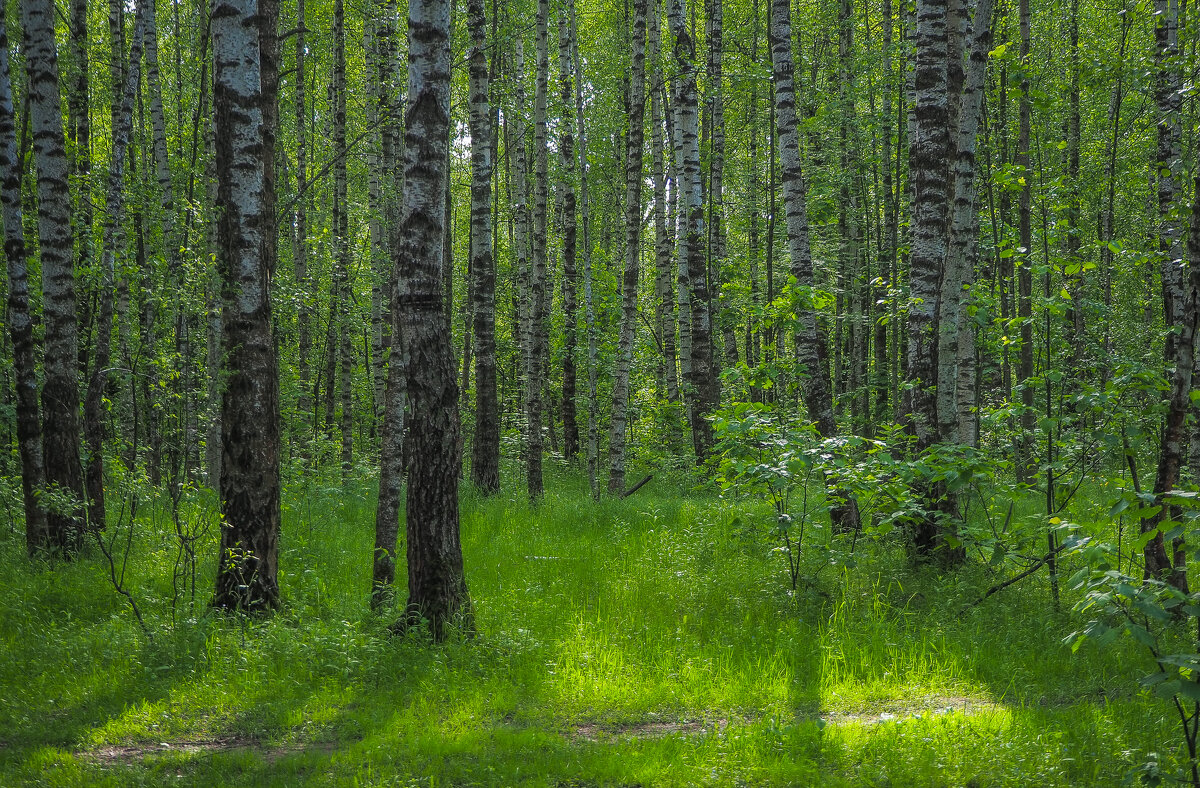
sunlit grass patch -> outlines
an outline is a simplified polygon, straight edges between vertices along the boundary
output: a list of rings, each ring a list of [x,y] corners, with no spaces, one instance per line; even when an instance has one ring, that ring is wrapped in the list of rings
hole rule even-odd
[[[855,569],[808,566],[816,580],[791,594],[787,570],[761,522],[771,513],[752,500],[730,501],[652,483],[629,499],[592,501],[569,473],[535,506],[516,491],[484,499],[467,490],[462,505],[464,555],[479,631],[435,646],[418,632],[398,639],[387,632],[394,613],[374,614],[367,608],[374,504],[369,483],[348,488],[311,478],[288,489],[283,540],[283,610],[265,621],[210,614],[205,607],[215,561],[215,542],[200,545],[196,604],[174,590],[171,518],[147,505],[134,533],[129,586],[144,608],[153,641],[139,631],[94,555],[53,567],[25,562],[17,538],[0,541],[0,784],[7,785],[688,785],[1111,785],[1172,737],[1170,709],[1131,690],[1143,658],[1125,645],[1071,649],[1062,642],[1070,614],[1053,612],[1041,578],[972,606],[992,578],[975,566],[945,576],[913,567],[898,540],[860,541]]]

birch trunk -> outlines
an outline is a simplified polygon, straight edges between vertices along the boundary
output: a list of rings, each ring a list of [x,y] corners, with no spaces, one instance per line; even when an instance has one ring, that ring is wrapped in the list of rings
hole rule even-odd
[[[109,167],[99,288],[94,358],[84,403],[84,419],[88,458],[85,481],[88,497],[88,518],[91,529],[103,530],[106,522],[104,487],[104,397],[110,372],[113,325],[113,292],[116,280],[117,237],[123,217],[125,162],[131,142],[135,96],[140,81],[141,57],[148,25],[147,4],[153,0],[139,0],[134,35],[127,66],[119,69],[126,77],[113,130],[113,144]],[[123,57],[123,53],[114,53],[114,57]]]
[[[510,194],[514,215],[514,263],[518,288],[519,332],[518,341],[521,352],[521,374],[523,378],[522,403],[525,419],[523,440],[525,455],[526,487],[531,497],[536,497],[531,482],[536,476],[540,488],[542,444],[540,424],[540,403],[541,391],[533,377],[535,368],[532,281],[533,276],[531,250],[532,217],[528,201],[529,170],[525,142],[526,130],[524,112],[526,97],[524,83],[525,64],[523,43],[519,37],[514,43],[514,57],[512,65],[512,137],[509,155],[513,164],[514,176]]]
[[[444,637],[450,625],[458,623],[468,630],[472,627],[472,610],[464,575],[459,533],[458,488],[460,461],[457,382],[443,286],[444,267],[445,203],[450,122],[450,0],[410,0],[407,106],[405,120],[405,189],[398,260],[401,276],[397,305],[399,332],[409,357],[407,387],[414,418],[423,428],[409,431],[407,453],[409,458],[406,512],[408,581],[409,597],[401,627],[426,620],[436,640]]]
[[[668,200],[668,175],[664,158],[664,102],[665,90],[661,59],[660,8],[655,0],[649,15],[648,44],[653,73],[650,90],[652,176],[654,183],[655,269],[655,330],[660,343],[661,359],[659,377],[668,403],[677,403],[679,398],[673,277],[673,253],[674,219]],[[673,412],[669,429],[671,445],[676,444],[679,437]]]
[[[567,0],[571,43],[571,55],[576,77],[574,92],[576,118],[579,140],[577,162],[580,185],[580,221],[582,228],[583,281],[585,305],[585,325],[587,341],[587,384],[588,420],[587,471],[589,486],[594,499],[599,496],[598,475],[599,450],[597,378],[598,366],[598,348],[595,310],[593,298],[593,276],[591,255],[590,212],[587,143],[582,85],[584,76],[578,44],[578,33],[574,0]]]
[[[334,109],[334,148],[337,153],[334,167],[333,226],[334,264],[332,281],[330,334],[336,338],[339,380],[337,386],[340,397],[341,466],[344,479],[348,478],[353,462],[353,340],[355,325],[352,314],[351,281],[350,277],[351,261],[346,151],[346,86],[345,17],[343,0],[334,0],[334,71],[333,75]],[[329,351],[332,356],[335,352],[331,343]]]
[[[492,157],[492,118],[489,97],[489,81],[484,0],[469,0],[467,25],[471,33],[471,47],[468,53],[471,151],[472,163],[470,256],[473,280],[475,363],[475,424],[472,460],[472,481],[482,492],[489,493],[499,490],[500,429],[497,383],[495,329],[495,299],[496,277],[493,243],[491,180],[494,167]]]
[[[676,165],[679,181],[679,225],[677,253],[681,272],[686,269],[690,352],[690,377],[685,375],[685,398],[687,402],[697,463],[703,463],[711,452],[713,440],[712,427],[707,418],[720,404],[720,387],[714,362],[708,274],[704,253],[704,212],[699,139],[699,112],[695,44],[685,19],[682,0],[671,0],[669,16],[677,71],[674,106],[676,142]]]
[[[893,178],[893,151],[892,140],[894,125],[892,97],[894,86],[892,55],[894,29],[892,0],[884,0],[882,14],[884,88],[882,93],[881,112],[883,176],[882,175],[884,226],[880,243],[880,253],[872,296],[879,307],[890,300],[888,291],[894,284],[899,229],[896,184]],[[887,419],[890,391],[889,381],[890,377],[889,327],[894,335],[897,329],[894,321],[878,317],[874,323],[874,358],[875,368],[872,383],[874,393],[873,422],[877,427],[885,423]],[[900,135],[896,133],[898,145]]]
[[[542,432],[547,400],[544,395],[548,349],[547,322],[546,317],[548,178],[548,138],[547,117],[549,64],[548,53],[548,0],[538,0],[536,27],[536,46],[534,116],[534,163],[533,184],[534,204],[532,222],[532,264],[530,280],[530,350],[528,380],[530,394],[527,400],[527,415],[530,425],[530,439],[527,458],[527,484],[530,498],[540,498],[543,493],[542,465],[543,443]]]
[[[222,409],[222,455],[221,494],[223,518],[214,606],[228,610],[265,611],[279,606],[277,572],[280,513],[278,373],[273,332],[269,280],[275,262],[274,171],[274,106],[277,83],[276,26],[278,9],[271,0],[214,0],[212,26],[214,61],[214,90],[219,256],[223,284],[226,378]]]
[[[625,490],[626,452],[626,433],[630,394],[630,374],[637,319],[640,245],[645,93],[645,54],[648,9],[647,0],[634,0],[628,111],[628,127],[626,139],[625,182],[625,257],[621,288],[622,308],[613,386],[613,407],[609,440],[609,470],[608,489],[610,493],[623,494]]]
[[[937,383],[937,313],[939,286],[946,250],[946,220],[949,204],[946,163],[949,158],[949,100],[947,90],[948,0],[921,0],[917,6],[915,89],[915,122],[909,155],[913,197],[912,216],[912,247],[910,259],[910,298],[908,312],[907,378],[909,385],[909,428],[916,437],[919,451],[936,443],[938,424],[934,388]],[[918,533],[917,544],[924,551],[932,550],[934,537],[931,522]]]
[[[802,294],[802,304],[796,318],[797,326],[794,337],[796,357],[802,375],[801,382],[804,404],[820,435],[826,438],[837,435],[828,362],[826,338],[816,319],[811,293],[815,283],[812,263],[806,202],[807,187],[800,160],[792,49],[791,12],[789,0],[771,0],[769,25],[776,121],[778,125],[780,176],[783,187],[791,271]],[[843,496],[838,492],[835,480],[829,479],[830,490],[837,502],[830,513],[836,528],[851,530],[858,528],[858,511],[856,502]]]
[[[27,551],[31,557],[44,550],[49,541],[46,513],[37,503],[37,496],[45,486],[41,427],[39,417],[38,392],[33,317],[30,309],[28,279],[28,251],[24,239],[21,191],[22,169],[19,164],[16,137],[16,127],[9,59],[9,47],[4,14],[0,14],[0,174],[0,206],[3,210],[4,244],[8,281],[8,320],[13,348],[18,448],[22,465],[22,481]]]
[[[1018,210],[1017,291],[1016,308],[1021,340],[1017,367],[1017,383],[1021,393],[1022,409],[1020,421],[1021,431],[1018,443],[1017,479],[1025,483],[1032,483],[1036,464],[1033,458],[1032,432],[1034,426],[1033,389],[1032,280],[1031,264],[1032,236],[1031,216],[1032,202],[1030,156],[1031,119],[1030,84],[1028,68],[1031,41],[1029,0],[1019,0],[1020,50],[1023,66],[1019,107],[1017,150],[1014,161],[1025,181],[1018,198]]]
[[[949,240],[938,303],[938,357],[936,406],[939,441],[973,445],[975,432],[972,412],[974,381],[974,335],[967,313],[967,290],[973,282],[976,268],[979,222],[975,202],[976,138],[981,120],[991,39],[993,0],[978,0],[970,40],[969,61],[961,99],[951,96],[950,101],[959,101],[958,127],[955,131],[952,179],[954,188],[950,214]]]
[[[720,325],[724,362],[731,368],[736,367],[739,361],[736,337],[734,311],[721,292],[724,279],[723,265],[727,254],[727,243],[724,213],[725,128],[724,115],[724,47],[723,32],[724,10],[723,0],[707,0],[706,36],[708,45],[707,69],[709,84],[709,92],[706,100],[710,107],[711,129],[711,143],[709,159],[709,180],[708,265],[712,308]],[[714,368],[714,374],[720,373]]]
[[[569,462],[573,462],[579,454],[579,435],[576,404],[577,372],[576,360],[578,311],[577,226],[576,216],[574,119],[572,106],[574,87],[569,21],[566,11],[560,11],[558,16],[559,32],[559,83],[562,112],[559,144],[561,213],[563,225],[562,256],[563,264],[563,302],[564,324],[562,411],[563,425],[563,457]]]
[[[390,193],[385,201],[389,274],[385,292],[386,320],[390,329],[390,344],[387,359],[384,401],[380,416],[380,485],[377,504],[373,558],[371,607],[377,609],[390,604],[393,599],[401,497],[404,474],[404,439],[407,414],[407,359],[404,340],[397,321],[397,296],[402,281],[399,260],[400,233],[399,208],[403,201],[404,186],[403,167],[403,143],[398,95],[396,30],[398,22],[391,0],[384,0],[384,9],[377,19],[376,36],[384,75],[380,81],[385,88],[381,101],[384,177]]]
[[[36,549],[73,556],[82,545],[84,526],[82,509],[76,508],[85,500],[79,441],[78,339],[72,245],[71,208],[60,97],[55,28],[55,6],[51,0],[21,0],[21,10],[29,100],[29,113],[37,175],[39,249],[41,256],[43,317],[45,323],[42,397],[43,449],[47,486],[74,497],[72,508],[48,513],[44,542]]]
[[[1174,366],[1170,374],[1170,403],[1162,435],[1155,491],[1160,496],[1172,489],[1177,481],[1184,450],[1184,423],[1190,404],[1191,375],[1193,368],[1193,336],[1196,324],[1194,271],[1189,273],[1184,265],[1182,227],[1177,215],[1176,201],[1180,199],[1182,98],[1180,90],[1178,31],[1180,10],[1178,0],[1155,0],[1155,44],[1156,94],[1159,118],[1156,162],[1158,210],[1157,236],[1161,270],[1164,322],[1174,331],[1167,335],[1165,360]],[[1145,577],[1167,580],[1187,594],[1186,564],[1182,540],[1176,540],[1173,551],[1167,549],[1162,533],[1156,533],[1144,546]],[[1142,522],[1141,531],[1145,534],[1155,530],[1162,517],[1162,512]]]
[[[297,355],[298,395],[297,408],[300,421],[314,423],[310,375],[311,339],[311,314],[308,272],[308,187],[308,133],[306,93],[306,38],[307,34],[305,0],[297,0],[297,24],[295,58],[295,112],[297,156],[297,197],[295,203],[294,273],[299,299],[297,321],[298,342]]]

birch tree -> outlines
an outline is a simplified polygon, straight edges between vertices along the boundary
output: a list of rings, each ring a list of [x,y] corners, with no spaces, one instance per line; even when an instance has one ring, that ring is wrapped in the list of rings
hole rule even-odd
[[[560,174],[559,178],[560,213],[562,217],[562,285],[564,318],[562,383],[563,457],[568,461],[576,460],[579,452],[579,434],[576,403],[577,375],[576,353],[577,349],[578,296],[577,241],[577,201],[575,189],[575,149],[573,100],[574,86],[570,28],[568,14],[560,9],[558,16],[559,47],[558,54],[560,103],[562,108],[561,124],[558,148]]]
[[[720,403],[720,386],[714,361],[708,275],[704,252],[705,242],[703,190],[702,186],[699,137],[699,102],[695,56],[695,43],[685,18],[682,0],[671,0],[669,15],[676,69],[674,106],[676,142],[676,164],[679,192],[679,222],[677,248],[681,278],[686,270],[689,328],[690,368],[685,367],[685,391],[697,463],[703,462],[712,450],[712,427],[707,418]],[[681,285],[680,299],[684,298]]]
[[[472,171],[470,251],[471,260],[475,357],[475,424],[472,460],[472,482],[485,493],[499,490],[500,427],[497,382],[495,330],[495,300],[496,276],[493,242],[491,180],[494,166],[492,158],[493,131],[490,101],[484,0],[470,0],[468,7],[468,28],[471,34],[471,46],[468,56]]]
[[[442,279],[444,272],[445,203],[450,122],[450,0],[409,0],[409,63],[405,131],[405,168],[404,205],[398,259],[401,275],[397,304],[398,326],[409,357],[407,387],[414,420],[423,427],[408,433],[406,527],[409,596],[400,627],[427,620],[435,638],[442,639],[450,625],[457,622],[469,630],[472,625],[472,611],[464,574],[459,533],[458,488],[460,457],[457,384]]]
[[[37,176],[38,232],[41,261],[44,334],[43,346],[42,427],[44,459],[47,485],[73,498],[73,503],[65,508],[57,507],[48,511],[45,538],[35,549],[71,556],[81,547],[84,531],[82,512],[75,507],[85,500],[79,443],[78,336],[72,246],[71,208],[60,96],[58,61],[55,34],[55,4],[50,0],[24,0],[20,3],[28,89],[29,114]]]
[[[28,251],[24,236],[21,191],[21,170],[17,154],[16,125],[10,72],[9,51],[5,14],[0,13],[0,206],[2,212],[8,284],[8,323],[13,346],[13,361],[16,395],[16,421],[18,445],[22,468],[22,484],[27,550],[31,557],[44,549],[49,539],[46,514],[36,499],[45,486],[41,428],[39,413],[33,315],[30,310],[28,276]]]
[[[278,10],[273,0],[214,0],[212,26],[214,62],[214,91],[218,226],[218,262],[222,275],[224,310],[223,320],[226,383],[222,399],[222,464],[220,489],[223,515],[214,607],[255,612],[278,608],[278,543],[280,524],[279,428],[278,373],[273,332],[269,277],[274,267],[274,108],[277,71],[275,28]]]
[[[609,468],[608,491],[619,495],[625,491],[626,437],[630,392],[630,374],[637,319],[637,293],[640,274],[639,258],[640,254],[641,204],[644,134],[645,84],[645,51],[648,8],[646,0],[634,0],[626,146],[624,219],[625,223],[625,256],[621,287],[622,306],[613,387],[613,406],[609,439]]]
[[[818,324],[812,301],[814,282],[807,211],[807,186],[800,159],[792,46],[791,8],[788,0],[772,0],[770,7],[769,39],[771,51],[775,114],[778,126],[780,179],[783,186],[789,252],[791,259],[791,273],[800,289],[800,303],[794,336],[796,358],[801,370],[801,385],[804,404],[820,435],[827,438],[836,436],[838,431],[834,416],[826,337]],[[831,482],[832,492],[838,501],[830,512],[836,527],[853,531],[858,525],[858,509],[854,499],[845,499]]]

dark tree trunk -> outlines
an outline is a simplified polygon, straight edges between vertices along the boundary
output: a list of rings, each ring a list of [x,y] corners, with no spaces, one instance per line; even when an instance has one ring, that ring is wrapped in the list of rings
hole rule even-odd
[[[226,382],[222,407],[222,449],[221,494],[223,519],[214,607],[257,612],[279,607],[277,572],[280,513],[278,373],[272,324],[269,279],[275,263],[274,172],[277,4],[272,0],[215,0],[212,25],[215,73],[216,152],[219,262],[223,282]]]
[[[398,324],[409,358],[407,387],[414,421],[422,426],[408,433],[406,452],[408,457],[406,518],[409,597],[401,627],[426,620],[435,638],[445,637],[447,627],[457,622],[468,630],[473,626],[471,604],[465,581],[459,535],[458,486],[460,467],[458,392],[443,286],[444,268],[445,201],[450,120],[450,0],[409,0],[409,63],[405,137],[405,191],[398,264],[401,272],[397,301]]]
[[[22,169],[18,160],[15,117],[9,62],[9,47],[4,14],[0,13],[0,179],[0,204],[3,210],[4,246],[8,277],[8,320],[13,346],[13,360],[16,394],[16,412],[18,447],[22,465],[22,481],[27,548],[31,557],[46,547],[48,540],[46,512],[37,505],[37,495],[44,487],[45,479],[37,386],[33,316],[30,310],[28,282],[28,251],[24,240],[21,194]]]
[[[81,547],[84,533],[82,503],[85,499],[80,457],[78,408],[79,404],[78,372],[79,366],[75,286],[72,252],[71,208],[61,106],[55,30],[55,4],[49,0],[22,0],[21,7],[32,135],[37,174],[39,247],[41,254],[43,317],[45,325],[42,399],[44,460],[47,486],[72,497],[73,505],[47,513],[46,540],[35,548],[71,556]]]

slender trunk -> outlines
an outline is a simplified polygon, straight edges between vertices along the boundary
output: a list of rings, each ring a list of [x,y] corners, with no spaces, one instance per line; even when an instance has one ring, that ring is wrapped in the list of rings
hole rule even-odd
[[[1169,295],[1180,320],[1174,326],[1178,332],[1171,346],[1173,365],[1169,376],[1168,407],[1160,442],[1160,454],[1154,489],[1159,505],[1158,513],[1141,521],[1141,533],[1155,532],[1167,516],[1169,508],[1163,498],[1178,485],[1187,434],[1185,428],[1191,407],[1191,394],[1194,371],[1196,334],[1200,324],[1200,189],[1194,199],[1187,245],[1188,267],[1181,281],[1171,283]],[[1169,552],[1160,533],[1156,533],[1144,547],[1144,577],[1165,580],[1185,594],[1189,593],[1183,540],[1176,540]],[[1200,175],[1194,184],[1200,188]]]
[[[297,330],[298,334],[297,363],[298,387],[297,411],[301,424],[311,423],[313,419],[310,374],[311,340],[311,314],[308,273],[308,206],[309,202],[307,109],[306,102],[306,25],[305,0],[297,0],[297,24],[295,58],[295,107],[297,175],[297,197],[294,210],[295,238],[293,261],[296,286],[298,290]]]
[[[345,16],[343,0],[335,0],[333,33],[334,41],[334,70],[333,74],[334,120],[333,134],[334,148],[338,153],[334,166],[333,223],[334,266],[332,280],[329,354],[338,360],[340,406],[341,462],[343,478],[348,479],[353,460],[353,340],[356,322],[353,318],[350,275],[351,259],[346,156],[341,153],[346,150],[346,100]],[[337,344],[336,352],[333,345],[334,340]]]
[[[784,197],[789,252],[791,257],[791,272],[802,297],[794,338],[796,359],[801,372],[801,387],[804,404],[820,435],[825,438],[837,436],[837,426],[834,416],[826,337],[818,322],[811,295],[815,283],[809,239],[809,227],[806,204],[807,186],[801,165],[795,93],[790,4],[788,0],[772,0],[770,7],[770,43],[773,69],[774,107],[778,126],[779,156]],[[856,530],[859,525],[857,502],[840,494],[835,479],[827,479],[835,502],[831,514],[835,527],[845,530]]]
[[[401,495],[404,476],[404,441],[407,406],[407,358],[405,354],[405,343],[397,322],[397,292],[401,281],[399,209],[403,202],[404,186],[404,141],[401,131],[399,84],[396,72],[396,40],[398,21],[392,0],[384,0],[385,9],[377,15],[376,38],[383,70],[380,112],[384,120],[382,130],[386,209],[387,249],[390,262],[385,290],[386,316],[390,336],[383,407],[380,414],[380,484],[377,503],[373,557],[371,607],[377,610],[393,601]]]
[[[113,304],[112,295],[116,279],[117,235],[123,218],[125,162],[133,131],[133,104],[140,79],[141,57],[147,30],[147,6],[150,0],[140,0],[128,67],[119,70],[126,75],[113,134],[113,145],[109,166],[102,252],[94,358],[84,403],[84,421],[88,458],[85,480],[88,498],[88,517],[91,528],[103,530],[106,521],[104,491],[104,396],[110,371],[113,324]]]
[[[1117,178],[1116,169],[1120,138],[1121,110],[1124,98],[1124,67],[1127,44],[1135,15],[1132,8],[1127,7],[1121,18],[1121,25],[1117,72],[1111,95],[1108,114],[1108,123],[1111,130],[1105,158],[1103,182],[1105,190],[1103,206],[1099,218],[1100,275],[1103,281],[1103,290],[1105,322],[1102,355],[1107,359],[1112,349],[1112,282],[1115,277],[1113,249]],[[1107,381],[1109,372],[1108,364],[1103,364],[1102,369],[1102,379]]]
[[[668,201],[668,176],[664,154],[664,77],[662,72],[660,18],[658,3],[654,2],[649,18],[648,41],[654,76],[650,87],[652,176],[654,183],[655,267],[655,330],[660,342],[661,358],[659,377],[668,403],[677,403],[679,399],[673,278],[673,229],[668,223],[668,216],[673,218]],[[668,428],[672,447],[678,442],[678,431],[673,413]]]
[[[647,0],[634,0],[634,9],[628,107],[628,129],[626,137],[625,182],[625,257],[621,288],[622,308],[613,386],[613,407],[609,440],[609,470],[608,491],[620,495],[625,492],[626,452],[626,433],[630,394],[630,375],[637,320],[640,246],[645,94],[645,54],[648,8]]]
[[[578,44],[578,34],[574,0],[568,3],[572,58],[576,78],[574,92],[576,120],[579,138],[577,162],[580,185],[580,221],[582,229],[583,282],[585,305],[585,324],[587,340],[587,384],[588,418],[587,473],[592,497],[600,495],[597,478],[599,457],[597,375],[598,369],[598,345],[595,310],[593,295],[593,276],[591,255],[590,212],[587,142],[582,85],[584,77]]]
[[[1066,256],[1068,300],[1065,318],[1071,352],[1071,369],[1083,374],[1085,346],[1085,324],[1083,304],[1083,259],[1081,255],[1082,241],[1080,223],[1082,198],[1080,181],[1081,145],[1081,124],[1080,87],[1081,71],[1079,41],[1079,0],[1071,0],[1069,13],[1070,39],[1069,65],[1070,69],[1070,91],[1068,105],[1067,135],[1067,196],[1065,252]],[[1077,390],[1072,382],[1070,389]],[[1074,382],[1083,382],[1073,377]]]
[[[546,311],[547,291],[548,135],[547,118],[549,62],[548,57],[548,0],[538,0],[536,27],[536,69],[534,111],[534,203],[532,221],[532,266],[530,272],[530,350],[528,372],[527,414],[530,439],[527,456],[527,484],[530,498],[538,498],[543,494],[542,463],[543,446],[542,427],[546,401],[544,394],[548,345]]]
[[[709,155],[709,179],[708,264],[710,287],[710,308],[714,310],[721,329],[724,360],[730,368],[736,367],[739,361],[735,330],[736,320],[732,306],[721,294],[724,274],[723,270],[727,244],[724,210],[725,137],[723,76],[724,64],[723,23],[724,15],[723,0],[707,0],[706,37],[708,44],[707,74],[709,83],[706,100],[710,108],[711,140]]]
[[[682,0],[671,0],[669,17],[677,72],[674,104],[676,144],[676,163],[680,200],[677,248],[680,271],[686,270],[690,352],[690,376],[685,375],[685,392],[697,463],[703,463],[711,452],[713,441],[712,427],[707,418],[720,404],[720,386],[714,362],[708,274],[704,256],[704,212],[699,139],[699,110],[694,38],[685,22]]]
[[[536,361],[534,356],[531,240],[532,218],[528,203],[529,177],[525,140],[526,130],[524,112],[526,101],[524,82],[525,64],[523,42],[518,38],[514,43],[514,55],[511,74],[513,102],[511,113],[512,134],[508,151],[514,170],[514,180],[510,193],[515,217],[513,230],[514,268],[516,273],[518,296],[518,341],[521,357],[522,405],[525,418],[523,439],[527,490],[534,496],[531,481],[536,478],[540,488],[542,449],[540,422],[540,389],[533,378]]]
[[[1155,0],[1155,40],[1156,94],[1159,116],[1156,166],[1158,207],[1158,240],[1165,324],[1175,330],[1167,336],[1165,359],[1171,365],[1169,406],[1162,436],[1155,491],[1160,496],[1172,489],[1177,482],[1184,449],[1184,424],[1190,405],[1191,376],[1193,368],[1193,336],[1196,328],[1195,277],[1183,260],[1182,222],[1177,218],[1177,202],[1181,197],[1180,180],[1182,171],[1181,138],[1182,97],[1180,91],[1178,31],[1180,11],[1178,0]],[[1187,582],[1182,541],[1178,539],[1171,556],[1161,533],[1157,533],[1144,545],[1145,577],[1168,580],[1186,594]],[[1142,534],[1155,530],[1163,515],[1162,511],[1157,515],[1142,522]]]
[[[472,170],[470,256],[471,261],[475,355],[475,426],[472,453],[472,481],[482,492],[489,493],[499,490],[500,427],[497,388],[495,325],[495,299],[496,277],[493,243],[491,180],[494,167],[492,157],[492,118],[489,100],[489,83],[484,0],[470,0],[468,7],[468,27],[471,33],[471,46],[468,56],[470,88],[469,93]]]
[[[881,234],[878,268],[872,293],[876,306],[890,302],[889,289],[894,286],[892,274],[895,268],[899,229],[897,197],[893,175],[893,84],[894,78],[892,62],[893,32],[893,9],[891,0],[884,0],[882,15],[884,87],[881,104],[881,129],[883,169],[883,230]],[[875,373],[873,377],[874,407],[873,423],[878,427],[887,421],[889,401],[889,373],[890,361],[888,329],[898,330],[892,322],[879,317],[874,322]]]
[[[757,81],[751,85],[750,92],[748,144],[747,207],[748,214],[747,243],[750,295],[750,308],[747,320],[746,356],[748,365],[756,367],[763,362],[762,324],[759,318],[762,301],[761,291],[759,286],[760,274],[759,262],[760,250],[760,182],[761,166],[759,158],[759,100],[758,85]],[[750,60],[754,68],[758,69],[759,57],[760,11],[758,0],[754,0],[752,10]],[[751,401],[763,402],[765,391],[761,386],[756,385],[751,388]]]
[[[577,367],[576,363],[578,308],[577,281],[577,234],[575,180],[574,122],[572,105],[574,89],[571,56],[571,40],[568,16],[563,10],[558,15],[559,31],[559,81],[562,112],[559,145],[561,210],[563,225],[562,256],[563,264],[563,306],[564,326],[562,407],[563,429],[563,457],[570,463],[579,455],[579,435],[576,406]]]
[[[377,30],[381,23],[379,17],[387,13],[386,3],[374,3],[373,14],[364,20],[366,70],[370,93],[366,111],[370,131],[367,143],[370,266],[371,276],[370,328],[370,353],[365,365],[371,387],[371,411],[370,434],[374,437],[384,405],[386,382],[386,348],[389,337],[386,322],[385,292],[387,288],[389,263],[386,222],[387,218],[382,175],[386,132],[383,131],[384,115],[388,110],[386,99],[386,73],[383,66]]]
[[[1031,302],[1032,286],[1032,231],[1031,222],[1032,200],[1030,158],[1031,114],[1029,59],[1031,41],[1029,0],[1019,0],[1020,52],[1023,65],[1019,106],[1018,137],[1015,163],[1023,179],[1023,184],[1018,201],[1018,218],[1017,293],[1017,317],[1020,324],[1020,349],[1018,359],[1017,384],[1020,389],[1022,406],[1017,467],[1018,481],[1031,484],[1035,471],[1032,438],[1034,419],[1032,308]]]
[[[16,139],[16,128],[9,60],[9,47],[4,14],[0,14],[0,174],[0,205],[3,209],[4,245],[8,278],[8,321],[13,347],[13,361],[16,396],[16,428],[22,468],[22,483],[28,553],[32,556],[44,549],[49,542],[46,513],[37,503],[37,496],[45,486],[41,428],[39,414],[33,316],[30,310],[28,280],[28,251],[24,239],[21,193],[22,168],[19,164]]]

